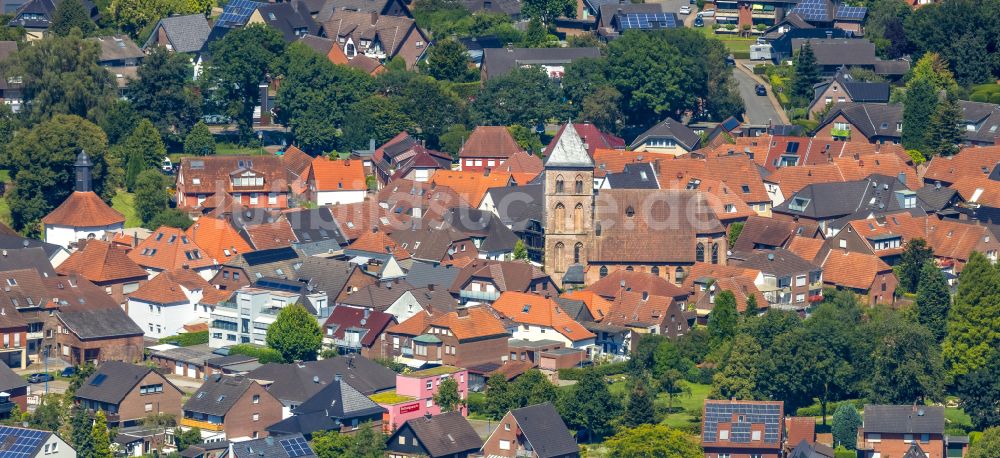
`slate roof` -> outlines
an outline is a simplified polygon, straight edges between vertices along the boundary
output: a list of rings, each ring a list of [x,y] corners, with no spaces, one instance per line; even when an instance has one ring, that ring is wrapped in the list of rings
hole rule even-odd
[[[16,373],[4,363],[0,362],[0,391],[5,391],[9,392],[17,389],[26,387],[28,385],[25,379]]]
[[[286,211],[284,215],[297,239],[299,246],[311,244],[324,244],[330,249],[336,249],[347,244],[348,242],[329,207],[320,207],[313,209],[301,209]],[[304,247],[303,251],[310,251]]]
[[[452,284],[460,269],[454,266],[415,261],[407,272],[405,281],[417,288],[424,288],[430,285],[435,285],[443,288],[447,288]]]
[[[322,7],[319,11],[317,18],[327,19],[335,10],[343,10],[369,13],[374,12],[381,14],[386,14],[395,0],[325,0]],[[409,11],[405,10],[407,16],[409,16]]]
[[[233,456],[226,458],[259,458],[263,457],[286,458],[315,458],[316,456],[306,440],[301,434],[270,436],[264,438],[230,443]]]
[[[513,17],[519,16],[521,12],[521,2],[518,0],[461,0],[461,3],[465,8],[474,13],[481,11],[493,13],[498,13]]]
[[[487,80],[508,74],[516,67],[528,65],[566,64],[582,58],[600,58],[600,52],[598,48],[486,48],[484,52],[482,68],[486,73]]]
[[[214,375],[208,378],[188,400],[183,406],[183,410],[219,416],[224,416],[236,403],[240,398],[255,382],[252,378],[241,376]]]
[[[797,38],[792,40],[792,50],[798,51],[806,42],[810,43],[818,65],[823,66],[874,66],[877,61],[874,44],[869,40],[861,38],[856,39],[824,38]]]
[[[802,216],[815,220],[848,217],[842,222],[845,224],[852,219],[863,219],[872,214],[880,215],[904,211],[916,214],[925,214],[925,205],[918,197],[914,208],[905,209],[897,197],[897,192],[909,192],[909,189],[895,178],[879,175],[872,175],[863,180],[813,184],[790,196],[780,205],[773,210],[782,214]],[[806,199],[805,209],[799,209],[798,199]]]
[[[521,431],[539,458],[561,457],[579,453],[579,447],[574,438],[566,426],[559,414],[551,403],[546,402],[510,411]]]
[[[264,4],[257,8],[263,19],[268,25],[281,32],[286,42],[290,43],[305,35],[317,35],[320,27],[312,18],[305,3],[300,1],[289,2]]]
[[[189,14],[191,15],[173,16],[160,19],[143,48],[148,48],[156,43],[157,32],[162,29],[165,33],[175,52],[188,53],[195,53],[200,51],[208,38],[211,28],[204,14]]]
[[[144,365],[137,365],[116,361],[108,361],[101,364],[97,369],[77,390],[75,397],[113,404],[119,404],[152,369]]]
[[[701,141],[701,137],[685,125],[669,117],[651,127],[634,139],[629,148],[634,149],[643,145],[647,139],[654,137],[674,138],[686,151],[697,149]]]
[[[833,450],[826,446],[818,443],[812,445],[805,439],[801,439],[790,453],[788,458],[834,458]]]
[[[42,218],[41,222],[46,225],[78,227],[97,227],[125,223],[125,216],[113,209],[92,191],[74,191],[59,206]]]
[[[82,340],[121,337],[139,335],[143,335],[143,331],[121,308],[115,307],[110,308],[77,310],[71,309],[62,309],[56,313],[61,322]]]
[[[864,407],[863,428],[866,433],[884,433],[943,434],[945,421],[944,416],[944,407],[938,406],[890,405],[878,405],[866,404]]]
[[[452,208],[444,216],[444,220],[453,228],[460,233],[477,238],[483,238],[478,249],[481,252],[513,251],[518,239],[516,235],[502,223],[496,215],[490,212],[471,208]]]
[[[529,263],[518,261],[501,261],[481,260],[477,259],[470,264],[462,268],[450,290],[457,291],[473,278],[491,280],[496,284],[499,291],[526,291],[534,280],[549,277],[541,269]]]
[[[465,417],[460,412],[449,412],[428,418],[422,417],[408,420],[404,425],[412,430],[418,440],[432,457],[440,457],[461,454],[465,452],[475,452],[482,447],[483,441],[479,436]],[[387,443],[394,444],[394,436]],[[401,426],[396,433],[403,429]]]
[[[545,162],[545,168],[560,168],[564,167],[573,168],[593,168],[594,163],[582,139],[576,130],[574,124],[568,123],[564,127],[562,132],[548,156]],[[577,49],[589,49],[587,48],[574,48]]]
[[[753,269],[780,277],[822,271],[820,267],[788,250],[780,248],[763,250],[754,250],[750,252],[734,252],[728,258],[731,263],[741,267]]]
[[[655,171],[653,165],[649,163],[638,163],[634,164],[625,164],[623,171],[618,173],[609,173],[605,176],[610,189],[659,189]]]
[[[747,251],[762,247],[777,247],[784,246],[789,239],[798,232],[799,226],[796,222],[778,220],[755,215],[750,217],[744,222],[744,226],[736,243],[731,249],[735,251]]]
[[[283,434],[295,433],[310,434],[317,431],[339,430],[342,424],[349,423],[349,419],[381,414],[385,409],[344,381],[333,380],[309,398],[292,410],[293,415],[267,428],[269,432]]]
[[[903,122],[903,105],[897,103],[883,104],[850,102],[834,104],[829,112],[822,122],[817,130],[828,124],[839,115],[843,115],[860,133],[870,140],[878,136],[882,136],[891,138],[900,137],[901,133],[896,128],[898,123]]]
[[[248,373],[247,376],[266,384],[270,383],[268,391],[284,403],[300,404],[312,396],[334,380],[335,374],[341,374],[344,381],[363,394],[367,395],[393,388],[395,384],[395,373],[388,369],[366,358],[358,356],[339,356],[334,358],[295,364],[268,363]],[[319,377],[319,383],[313,382],[313,377]]]
[[[544,209],[542,205],[544,189],[542,183],[523,186],[511,186],[490,188],[487,192],[499,214],[500,220],[514,231],[519,232],[525,231],[532,220],[544,224]]]
[[[924,186],[916,191],[917,197],[927,204],[930,211],[941,211],[948,207],[958,194],[958,191],[952,188],[928,184]]]

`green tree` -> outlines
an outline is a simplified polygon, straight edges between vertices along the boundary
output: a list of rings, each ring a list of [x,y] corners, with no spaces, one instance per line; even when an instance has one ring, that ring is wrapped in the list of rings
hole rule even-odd
[[[832,429],[834,445],[839,446],[843,446],[851,450],[855,450],[857,439],[857,433],[858,429],[862,424],[862,419],[856,408],[850,402],[846,402],[839,405],[834,413],[832,423]]]
[[[203,155],[213,155],[216,151],[216,146],[214,137],[208,127],[203,121],[200,121],[191,128],[186,137],[184,143],[184,152],[190,154]]]
[[[609,72],[607,58],[582,58],[569,63],[565,68],[565,72],[561,82],[565,96],[575,105],[581,105],[587,96],[594,93],[600,88],[611,85],[608,76]]]
[[[28,234],[38,234],[37,222],[67,198],[74,188],[76,158],[81,150],[86,151],[93,165],[92,179],[95,192],[107,199],[115,191],[105,186],[107,165],[105,159],[107,148],[107,138],[99,127],[79,117],[70,115],[58,115],[29,129],[19,130],[11,143],[7,145],[0,159],[0,167],[6,168],[14,178],[15,186],[9,197],[13,227]]]
[[[550,24],[554,20],[559,17],[575,18],[576,3],[570,0],[525,0],[522,4],[522,14],[529,18],[537,19],[546,24]]]
[[[717,295],[712,311],[709,313],[708,326],[709,333],[715,345],[718,345],[732,338],[736,333],[739,318],[736,306],[736,302],[734,294],[730,291],[723,291]]]
[[[162,226],[178,228],[185,231],[194,222],[183,212],[176,209],[169,208],[160,212],[148,223],[147,227],[160,227]]]
[[[67,0],[61,2],[57,5],[52,18],[52,23],[49,29],[52,33],[61,36],[67,36],[75,28],[80,29],[84,35],[88,35],[96,29],[96,26],[90,17],[84,6],[80,0]]]
[[[954,78],[954,74],[950,71],[948,62],[938,53],[930,52],[923,55],[916,63],[908,76],[910,79],[925,78],[931,82],[936,91],[945,91],[949,93],[954,93],[958,89],[958,85]]]
[[[335,65],[326,58],[300,42],[289,46],[283,58],[284,76],[278,91],[278,121],[290,127],[298,145],[306,151],[316,155],[334,150],[350,106],[366,97],[372,92],[374,80],[366,73],[345,65]]]
[[[159,132],[150,120],[142,119],[124,143],[125,150],[130,152],[127,164],[125,182],[130,191],[134,189],[138,176],[142,171],[152,168],[158,168],[166,154],[166,149]]]
[[[805,41],[807,42],[799,48],[795,61],[795,75],[793,80],[792,95],[796,106],[805,106],[812,99],[815,85],[820,82],[819,68],[810,41]]]
[[[457,82],[464,82],[469,81],[472,74],[469,69],[469,60],[465,46],[453,38],[447,38],[437,42],[428,50],[427,63],[428,74],[436,79]]]
[[[459,151],[464,144],[465,140],[469,137],[470,133],[463,124],[454,124],[447,129],[438,139],[439,147],[441,151],[451,154],[453,158],[457,160]]]
[[[603,86],[598,88],[595,92],[586,96],[583,100],[578,118],[592,123],[602,130],[610,132],[619,132],[624,122],[624,117],[621,108],[622,95],[616,88],[609,86]]]
[[[92,438],[91,442],[92,446],[91,458],[113,458],[113,454],[110,447],[110,440],[106,416],[103,410],[98,410],[95,416],[91,434]]]
[[[137,71],[139,79],[128,86],[126,94],[140,116],[151,120],[162,135],[180,140],[202,116],[202,98],[191,78],[193,71],[189,56],[185,54],[169,52],[165,48],[157,46],[144,58]]]
[[[963,133],[959,126],[962,121],[963,114],[956,97],[948,93],[938,104],[929,125],[924,142],[928,148],[927,152],[933,155],[947,156],[956,155],[963,140]]]
[[[988,458],[1000,456],[1000,427],[992,427],[985,429],[979,439],[970,445],[966,458]]]
[[[919,323],[928,328],[939,342],[943,340],[947,333],[947,319],[951,301],[947,281],[941,271],[935,264],[933,260],[926,260],[920,273],[920,280],[918,284],[915,306]]]
[[[704,452],[697,442],[680,430],[671,428],[665,425],[655,425],[646,424],[635,427],[623,429],[613,436],[607,439],[603,444],[611,456],[619,458],[637,458],[660,457],[683,458],[699,458],[704,456]]]
[[[301,361],[314,361],[322,344],[322,332],[314,316],[309,313],[303,306],[296,304],[284,308],[279,312],[277,317],[267,330],[266,341],[267,346],[281,353],[286,362]]]
[[[668,116],[675,116],[682,111],[695,107],[696,94],[688,91],[693,88],[693,76],[685,66],[691,62],[672,44],[660,33],[634,33],[630,32],[611,42],[609,46],[607,62],[608,79],[622,95],[622,107],[628,124],[643,126],[652,124]]]
[[[963,375],[982,367],[996,351],[1000,343],[1000,327],[996,326],[996,317],[1000,316],[1000,274],[992,263],[981,253],[973,252],[960,275],[958,290],[948,316],[947,335],[942,345],[942,351],[946,367],[951,378]]]
[[[374,138],[377,144],[382,144],[401,132],[405,131],[412,132],[416,126],[412,119],[405,115],[396,99],[378,95],[373,95],[352,105],[351,111],[352,115],[346,121],[344,129],[344,146],[351,148],[362,148],[368,145],[370,139]]]
[[[520,239],[518,239],[515,245],[513,253],[513,258],[517,260],[528,260],[528,252],[523,241]]]
[[[266,80],[269,71],[279,66],[278,57],[284,53],[285,43],[281,33],[277,29],[261,24],[253,24],[246,27],[233,29],[222,38],[210,45],[212,59],[204,77],[205,87],[213,88],[210,98],[212,102],[238,123],[241,133],[245,139],[252,135],[252,118],[254,109],[259,103],[260,92],[259,85]]]
[[[496,420],[501,419],[510,410],[515,407],[515,402],[510,384],[502,374],[496,374],[487,379],[486,386],[486,391],[485,410],[488,416]]]
[[[528,23],[523,39],[522,46],[528,48],[538,48],[545,47],[549,42],[549,36],[548,31],[542,21],[537,18],[532,18]]]
[[[626,427],[632,428],[644,424],[656,422],[653,404],[653,398],[641,380],[636,382],[635,386],[629,396],[624,415],[622,419],[622,424]]]
[[[926,133],[929,129],[938,104],[938,97],[933,84],[928,77],[912,78],[906,85],[906,90],[904,98],[903,129],[901,137],[903,146],[908,149],[915,149],[927,154],[930,150],[926,142]]]
[[[438,386],[438,390],[433,397],[433,401],[440,407],[442,412],[451,412],[460,409],[464,403],[458,391],[458,384],[453,378],[449,377],[443,381]]]
[[[746,305],[745,316],[750,317],[756,316],[758,314],[759,310],[757,299],[755,294],[750,294],[747,298]]]
[[[67,36],[51,35],[28,46],[11,56],[8,73],[20,75],[23,83],[22,96],[24,101],[21,114],[29,126],[59,114],[70,114],[91,119],[96,112],[108,106],[114,100],[117,88],[113,77],[107,70],[96,63],[100,54],[98,42],[85,40],[80,32],[72,32]]]
[[[736,222],[731,224],[728,229],[728,234],[727,238],[729,247],[734,247],[738,239],[741,234],[744,227],[744,222]]]
[[[964,412],[970,416],[974,427],[981,430],[994,425],[1000,425],[1000,411],[997,407],[1000,403],[1000,357],[995,352],[987,364],[957,379],[957,394],[960,400],[960,405]]]
[[[535,130],[525,126],[517,124],[508,126],[507,130],[518,144],[519,146],[530,154],[534,154],[541,155],[543,148],[539,135]]]
[[[84,450],[92,450],[92,443],[91,426],[93,422],[93,418],[87,409],[80,406],[74,406],[71,411],[71,434],[69,438],[71,445],[82,454]]]
[[[347,458],[354,442],[353,436],[347,434],[343,434],[338,431],[317,431],[313,433],[311,446],[318,458]]]
[[[169,0],[111,0],[108,8],[108,12],[113,23],[134,38],[138,37],[141,32],[161,18],[168,16],[172,13],[183,13],[182,8],[185,3]],[[200,11],[189,11],[193,13]],[[200,12],[204,12],[203,8]]]
[[[932,333],[923,326],[905,319],[897,312],[886,312],[884,317],[873,319],[864,326],[863,335],[869,336],[870,374],[868,382],[867,398],[875,403],[888,404],[908,404],[938,399],[942,393],[944,376],[940,351]]]
[[[97,112],[95,123],[106,133],[109,145],[116,145],[122,143],[131,134],[135,127],[142,119],[132,104],[128,101],[119,99],[111,103],[106,107]],[[123,150],[122,158],[126,155]]]
[[[513,402],[513,408],[519,408],[547,402],[556,402],[558,397],[556,386],[551,383],[546,376],[536,369],[530,369],[520,376],[512,383],[510,392]]]
[[[439,143],[439,136],[444,134],[450,126],[465,123],[466,113],[465,104],[450,88],[450,84],[446,82],[410,72],[400,72],[410,77],[405,77],[397,92],[387,94],[399,105],[400,109],[405,116],[414,122],[417,129],[417,136],[426,140],[429,147],[437,147]]]
[[[167,179],[159,170],[150,168],[144,171],[139,174],[136,180],[134,204],[137,215],[148,229],[148,223],[158,214],[167,208],[168,204],[168,196],[166,190]],[[152,231],[156,228],[150,228]]]
[[[933,251],[924,239],[919,238],[915,238],[908,241],[905,246],[898,265],[899,281],[905,290],[909,292],[917,292],[921,276],[922,270],[926,262],[933,261]]]
[[[622,408],[618,399],[609,392],[607,382],[595,371],[586,371],[576,385],[564,392],[560,398],[559,407],[560,414],[569,427],[578,431],[591,442],[598,441],[607,436],[613,431],[612,421],[619,416]]]
[[[353,443],[349,450],[348,457],[367,458],[383,458],[385,455],[386,444],[385,443],[386,439],[382,433],[374,428],[369,422],[361,428],[354,437]]]
[[[203,442],[201,435],[201,429],[194,427],[185,431],[183,430],[175,430],[174,435],[174,441],[178,451],[182,452],[189,447]]]
[[[691,390],[684,380],[683,375],[679,370],[674,369],[670,369],[663,374],[660,378],[659,383],[660,390],[668,396],[668,403],[667,408],[668,412],[673,412],[674,407],[673,403],[675,398],[683,394],[690,396]]]
[[[60,425],[60,416],[64,409],[61,397],[58,395],[47,395],[43,397],[42,402],[29,417],[29,426],[33,428],[54,431],[58,429]]]
[[[480,125],[507,125],[518,124],[524,126],[534,126],[562,116],[566,108],[561,100],[562,96],[558,83],[549,78],[543,69],[533,66],[529,67],[517,67],[508,74],[491,78],[486,82],[479,95],[470,107],[472,120]]]
[[[733,340],[733,346],[735,350],[731,352],[721,370],[714,375],[712,382],[713,387],[710,395],[711,399],[729,399],[734,398],[738,399],[751,400],[756,398],[756,388],[758,376],[757,369],[761,351],[760,345],[747,334],[739,334]]]

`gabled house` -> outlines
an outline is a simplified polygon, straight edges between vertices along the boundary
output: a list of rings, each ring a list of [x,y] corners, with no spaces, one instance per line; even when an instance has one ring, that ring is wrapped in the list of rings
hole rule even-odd
[[[289,207],[290,181],[287,170],[279,156],[207,156],[194,158],[183,158],[177,173],[176,186],[178,207],[189,210],[198,210],[206,200],[218,194],[228,194],[243,208],[261,208],[284,209]]]
[[[948,186],[968,177],[989,175],[997,164],[1000,163],[1000,147],[965,147],[957,154],[950,156],[936,156],[929,161],[923,179],[926,184],[933,184],[939,183],[944,186]]]
[[[544,247],[544,210],[542,202],[544,188],[542,184],[531,184],[520,186],[510,186],[491,188],[487,191],[478,209],[492,212],[521,240],[528,253],[528,259],[533,262],[542,263]]]
[[[731,265],[760,272],[763,277],[763,284],[759,287],[763,292],[768,304],[772,307],[784,309],[803,310],[811,304],[821,300],[823,283],[823,269],[809,260],[806,260],[783,248],[774,248],[747,252],[735,252],[729,258]]]
[[[344,306],[335,307],[324,323],[324,343],[330,347],[336,349],[342,353],[359,353],[363,356],[370,358],[387,358],[386,341],[384,334],[387,328],[398,323],[393,315],[381,312]]]
[[[840,69],[832,80],[821,83],[814,87],[814,97],[807,109],[810,118],[814,118],[818,112],[823,111],[826,106],[838,103],[858,102],[863,103],[889,103],[890,87],[888,82],[871,82],[854,80],[845,69]]]
[[[161,273],[129,295],[126,309],[131,319],[143,329],[146,336],[158,339],[183,332],[184,326],[196,323],[207,323],[214,305],[228,299],[232,291],[217,290],[206,280],[193,271],[186,269],[178,269]]]
[[[706,400],[702,410],[701,444],[707,458],[718,458],[728,456],[759,456],[763,458],[778,458],[782,456],[783,436],[783,402],[735,400]]]
[[[690,329],[689,316],[693,318],[693,313],[687,313],[687,294],[682,298],[666,296],[653,295],[646,292],[629,291],[621,293],[611,301],[611,307],[607,314],[600,324],[604,326],[616,326],[631,330],[631,335],[628,341],[623,343],[624,349],[633,349],[638,342],[638,334],[657,334],[664,335],[670,338],[676,338],[687,334]]]
[[[19,6],[13,13],[13,18],[8,22],[8,27],[22,27],[27,31],[26,38],[30,41],[39,40],[45,36],[54,19],[54,15],[60,0],[28,0]],[[84,11],[89,18],[96,21],[100,16],[100,11],[94,3],[88,0],[83,0],[82,4]]]
[[[484,49],[483,61],[481,67],[481,79],[485,81],[510,73],[513,69],[524,66],[535,66],[543,68],[549,77],[558,80],[562,78],[565,72],[565,67],[573,61],[584,58],[600,58],[600,52],[598,48],[520,48],[506,47]]]
[[[336,40],[311,35],[307,35],[300,38],[299,42],[303,43],[335,64],[346,65],[364,72],[372,76],[375,76],[384,71],[385,67],[377,59],[371,58],[363,54],[359,54],[350,59],[346,55],[342,46],[338,44]]]
[[[493,169],[516,153],[523,151],[505,126],[476,126],[463,144],[458,154],[460,169],[464,171],[482,171],[486,169]]]
[[[463,458],[477,454],[483,444],[482,440],[465,417],[460,413],[454,412],[432,416],[425,416],[409,420],[402,425],[388,438],[386,446],[389,456],[427,456],[433,458]]]
[[[207,440],[259,439],[268,435],[266,428],[282,419],[281,403],[267,390],[256,381],[248,377],[215,375],[208,378],[183,405],[183,413],[179,422],[182,427],[199,428],[202,432],[202,438]]]
[[[506,343],[510,334],[503,324],[486,306],[460,308],[451,312],[434,315],[419,313],[387,330],[386,337],[391,343],[390,350],[395,360],[414,367],[422,367],[426,365],[443,364],[460,367],[468,367],[486,363],[499,362],[506,353],[507,348]]]
[[[900,143],[903,126],[903,105],[898,103],[872,103],[847,102],[834,104],[813,133],[815,136],[830,137],[840,140],[862,139],[872,143]]]
[[[35,458],[49,457],[64,458],[76,457],[77,453],[71,446],[54,432],[49,431],[9,426],[5,426],[0,429],[0,454],[16,454],[20,456]]]
[[[822,261],[824,277],[824,283],[835,288],[849,290],[867,299],[868,304],[893,304],[895,299],[894,295],[898,282],[892,267],[873,254],[855,252],[839,249],[830,249]]]
[[[202,50],[211,31],[211,27],[204,14],[192,14],[188,15],[172,16],[160,18],[143,47],[145,51],[157,46],[163,46],[169,51],[180,53],[187,53],[196,54]]]
[[[402,132],[374,151],[372,158],[375,175],[379,182],[379,188],[385,187],[390,181],[403,180],[410,180],[421,183],[427,182],[436,170],[451,170],[452,159],[450,154],[428,149],[419,141],[405,132]]]
[[[558,412],[551,403],[543,403],[512,410],[505,414],[483,445],[480,452],[485,456],[511,458],[520,457],[543,458],[574,458],[580,456],[580,448],[572,434],[566,426]]]
[[[144,347],[143,332],[118,305],[114,304],[105,308],[84,308],[70,307],[62,309],[55,313],[58,322],[55,349],[60,357],[72,365],[84,364],[90,362],[99,363],[107,361],[116,361],[137,362],[142,360]]]
[[[429,284],[425,287],[414,288],[404,292],[383,311],[394,316],[397,322],[402,322],[419,313],[425,313],[433,315],[455,311],[459,306],[457,300],[444,288],[440,288],[433,284]]]
[[[226,220],[209,217],[201,217],[184,232],[188,238],[195,244],[216,264],[223,264],[231,260],[239,254],[252,251],[253,249],[232,225]]]
[[[413,17],[405,1],[401,0],[331,0],[322,2],[322,8],[311,13],[322,21],[329,17],[333,12],[338,10],[370,13],[374,12],[380,15],[390,16]]]
[[[137,264],[127,256],[126,251],[107,242],[96,240],[90,240],[85,243],[56,268],[56,272],[62,275],[76,274],[82,276],[96,285],[105,289],[118,304],[125,304],[127,295],[134,292],[145,283],[148,277],[148,272]]]
[[[265,3],[255,9],[248,19],[247,25],[256,23],[265,24],[279,31],[287,43],[291,43],[304,36],[311,35],[318,35],[319,25],[315,22],[310,14],[307,2],[301,1],[274,3]]]
[[[253,250],[264,250],[295,246],[298,244],[299,239],[287,219],[282,216],[272,222],[257,224],[249,224],[242,227],[239,232],[241,237],[248,243]]]
[[[140,425],[146,417],[152,414],[168,414],[177,417],[181,416],[180,404],[184,392],[161,374],[147,366],[111,361],[103,364],[89,377],[85,380],[76,392],[73,400],[76,405],[94,412],[99,410],[107,413],[109,425],[122,428]]]
[[[333,213],[329,207],[321,207],[313,209],[301,209],[289,210],[283,214],[284,218],[290,226],[292,232],[297,241],[293,245],[296,249],[301,251],[308,256],[313,256],[319,254],[328,254],[339,250],[343,246],[347,245],[348,241],[334,217]]]
[[[554,295],[558,293],[558,289],[550,277],[543,271],[532,264],[516,261],[502,261],[476,260],[462,268],[449,289],[452,293],[458,296],[463,303],[471,301],[482,302],[490,302],[496,300],[503,291],[534,292],[543,295],[547,292]]]
[[[304,402],[293,409],[291,416],[267,427],[268,432],[275,435],[300,434],[310,439],[316,431],[337,431],[341,433],[350,433],[359,429],[361,425],[370,423],[375,429],[381,425],[385,409],[373,401],[343,380],[343,375],[336,374],[333,381],[327,384]]]
[[[586,351],[589,356],[593,356],[596,335],[577,322],[552,298],[526,293],[509,291],[501,294],[499,298],[489,306],[511,322],[508,328],[513,338],[530,341],[539,340],[555,340],[564,344],[566,348],[580,349]]]
[[[403,16],[382,15],[377,12],[368,12],[341,10],[334,10],[328,19],[322,19],[319,35],[334,39],[339,43],[348,59],[352,59],[356,56],[363,55],[386,63],[398,56],[406,63],[407,68],[412,68],[427,50],[428,39],[413,19]]]
[[[438,392],[441,384],[444,380],[451,379],[457,383],[457,393],[460,399],[464,400],[468,398],[469,383],[468,370],[445,365],[427,369],[396,375],[396,389],[370,396],[371,400],[377,402],[386,412],[382,425],[385,432],[390,433],[398,428],[407,421],[427,415],[440,415],[442,411],[441,407],[435,403],[434,397]],[[466,406],[459,404],[455,411],[463,416],[468,414]]]
[[[943,458],[947,456],[963,456],[961,446],[957,455],[952,455],[948,438],[944,433],[945,420],[943,406],[905,405],[879,405],[865,404],[862,425],[858,430],[857,447],[859,457],[892,456],[911,456],[909,452],[913,446],[918,446],[926,458]]]
[[[444,219],[452,229],[470,238],[478,253],[479,259],[504,260],[512,257],[518,238],[514,232],[502,223],[498,217],[492,213],[467,207],[451,208],[444,216]]]
[[[629,149],[634,151],[643,152],[668,153],[677,156],[685,154],[699,148],[701,137],[685,125],[671,118],[658,123],[641,134],[630,144]]]
[[[215,287],[221,290],[235,290],[245,286],[250,286],[256,281],[266,277],[296,280],[300,278],[297,274],[296,265],[300,268],[305,264],[306,255],[292,247],[285,247],[266,250],[261,250],[239,254],[227,263],[218,267],[218,272],[209,280]]]
[[[176,228],[164,226],[157,229],[128,253],[128,257],[136,264],[145,269],[152,277],[162,272],[185,268],[197,273],[204,278],[211,278],[216,272],[218,265],[202,248],[192,241],[186,233]]]
[[[330,160],[324,156],[319,156],[312,161],[307,177],[309,200],[319,206],[346,204],[360,202],[365,199],[367,188],[365,172],[362,161],[347,159]]]
[[[221,442],[221,447],[216,443],[203,443],[189,447],[198,453],[204,450],[202,454],[192,455],[202,458],[258,458],[262,456],[278,458],[316,458],[317,456],[305,438],[302,434],[286,434],[276,438],[270,436],[265,438],[235,442]],[[216,457],[212,452],[217,450],[222,454]]]

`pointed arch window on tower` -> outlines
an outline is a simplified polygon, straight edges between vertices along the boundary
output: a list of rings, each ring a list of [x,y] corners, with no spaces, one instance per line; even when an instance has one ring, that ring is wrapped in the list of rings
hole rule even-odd
[[[632,206],[628,206],[625,211],[625,215],[630,218],[634,216],[635,215],[635,211],[633,207]]]
[[[565,272],[565,248],[563,243],[560,242],[555,245],[554,254],[554,267],[556,272]]]
[[[584,182],[582,177],[578,175],[576,178],[575,183],[575,187],[574,189],[576,194],[583,194],[584,190]]]
[[[660,272],[660,270],[658,266],[653,266],[651,269],[651,273],[656,276],[659,276]]]
[[[557,203],[555,207],[554,212],[555,228],[557,232],[563,231],[565,227],[566,218],[565,213],[565,206],[561,203]]]
[[[711,263],[714,264],[718,264],[719,260],[719,248],[718,243],[713,243],[711,246]]]
[[[561,176],[557,176],[555,183],[555,193],[560,194],[564,192],[564,180],[562,176],[560,175]]]
[[[685,276],[684,270],[682,267],[678,266],[675,271],[674,280],[675,284],[679,286],[682,284]]]
[[[600,269],[599,273],[601,278],[603,278],[607,276],[608,274],[608,270],[607,266],[602,266]]]
[[[705,260],[705,247],[703,243],[698,243],[696,246],[696,257],[696,262],[704,262]]]
[[[574,256],[573,254],[574,259],[573,263],[577,264],[581,263],[582,256],[583,244],[578,242],[574,247]]]
[[[584,228],[584,208],[582,203],[578,203],[574,209],[573,219],[574,225],[574,230],[577,232],[581,232]]]

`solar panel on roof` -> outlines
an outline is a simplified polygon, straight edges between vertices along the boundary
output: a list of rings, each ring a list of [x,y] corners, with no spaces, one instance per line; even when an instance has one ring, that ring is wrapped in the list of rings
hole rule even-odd
[[[823,22],[830,21],[827,0],[803,0],[794,7],[792,12],[797,13],[802,16],[805,20]]]
[[[619,27],[624,30],[631,29],[652,29],[673,28],[677,28],[677,17],[672,13],[630,13],[626,14],[618,14]]]
[[[297,258],[297,254],[294,249],[286,247],[287,248],[281,248],[256,251],[242,254],[244,261],[251,265],[255,265],[268,263]]]
[[[289,457],[296,457],[308,455],[313,453],[312,451],[303,437],[295,437],[288,439],[280,440],[279,443]]]
[[[262,5],[262,3],[250,0],[231,0],[225,7],[216,24],[223,27],[231,28],[243,26],[256,8]]]
[[[865,18],[867,11],[867,7],[853,6],[843,4],[838,6],[835,16],[837,19],[860,20]]]
[[[13,458],[30,457],[35,455],[39,447],[48,433],[41,431],[3,426],[0,426],[0,443],[5,444],[11,442],[8,447],[0,452],[0,457],[9,458]]]

